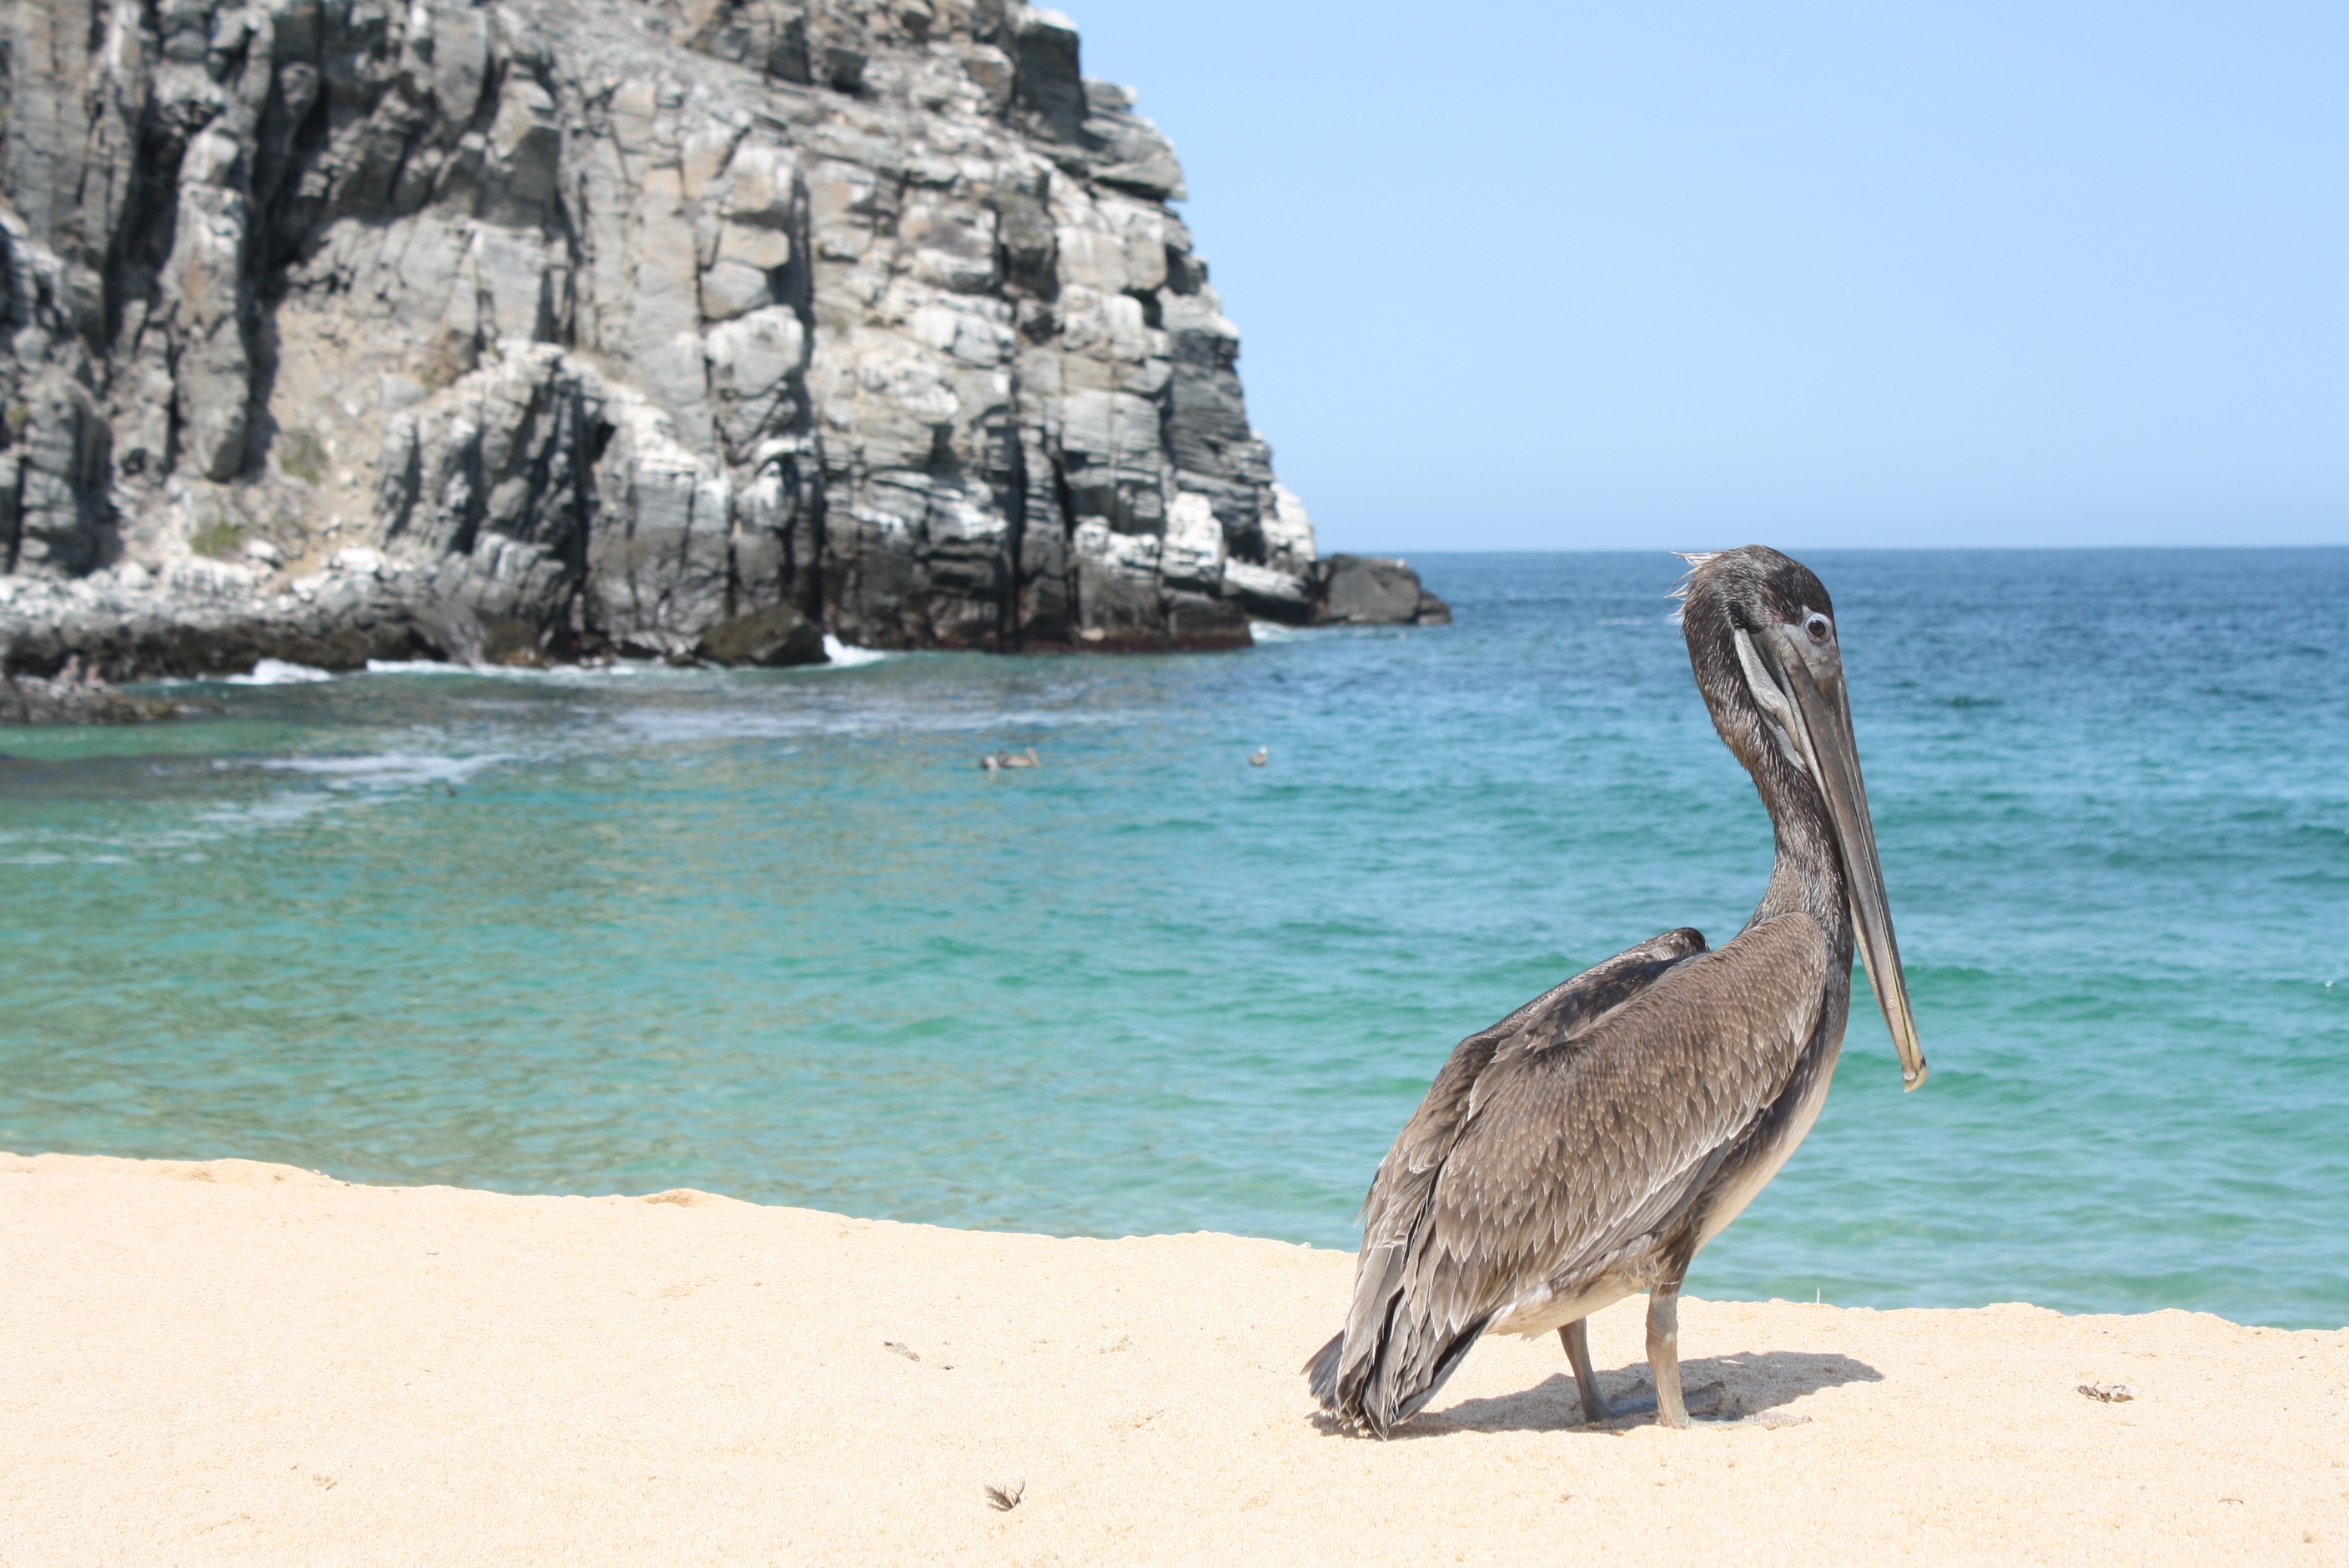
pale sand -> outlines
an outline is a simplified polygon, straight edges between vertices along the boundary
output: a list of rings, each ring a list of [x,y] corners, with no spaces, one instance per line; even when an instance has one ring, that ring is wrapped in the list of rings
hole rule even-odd
[[[1690,1301],[1682,1330],[1691,1386],[1722,1381],[1741,1418],[1674,1433],[1643,1423],[1582,1430],[1557,1341],[1487,1340],[1407,1434],[1382,1443],[1319,1430],[1297,1368],[1340,1320],[1350,1256],[1217,1234],[1087,1242],[869,1222],[689,1193],[589,1200],[354,1186],[278,1165],[0,1157],[0,1563],[1054,1562],[2349,1562],[2349,1332],[2279,1332],[2185,1313],[2068,1317],[2030,1307],[1894,1312]],[[1611,1393],[1645,1383],[1637,1302],[1599,1318],[1593,1349]],[[2133,1384],[2133,1402],[2094,1403],[2079,1384]],[[1025,1482],[1012,1511],[991,1510],[983,1485]]]

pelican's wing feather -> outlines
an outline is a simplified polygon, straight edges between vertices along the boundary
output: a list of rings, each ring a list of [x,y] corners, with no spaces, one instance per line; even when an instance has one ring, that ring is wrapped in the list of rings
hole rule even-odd
[[[1542,1291],[1577,1295],[1619,1258],[1653,1245],[1729,1149],[1784,1089],[1815,1030],[1831,954],[1824,930],[1806,915],[1788,914],[1754,924],[1726,948],[1669,965],[1629,998],[1555,1042],[1495,1048],[1414,1215],[1383,1215],[1392,1254],[1382,1264],[1388,1302],[1367,1314],[1358,1288],[1355,1315],[1378,1343],[1361,1348],[1359,1412],[1381,1430],[1422,1408],[1477,1335],[1510,1305]]]
[[[1339,1408],[1340,1385],[1358,1394],[1381,1336],[1375,1326],[1389,1310],[1401,1282],[1404,1253],[1428,1206],[1429,1196],[1455,1141],[1480,1103],[1482,1087],[1496,1068],[1534,1053],[1568,1053],[1590,1025],[1645,989],[1671,966],[1707,949],[1701,933],[1685,928],[1662,934],[1581,973],[1520,1007],[1501,1021],[1464,1039],[1454,1048],[1376,1172],[1363,1205],[1364,1242],[1348,1326],[1307,1367],[1322,1404]]]

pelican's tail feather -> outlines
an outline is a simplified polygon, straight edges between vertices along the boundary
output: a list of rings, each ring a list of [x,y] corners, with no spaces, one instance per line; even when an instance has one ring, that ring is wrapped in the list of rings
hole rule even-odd
[[[1379,1378],[1365,1400],[1365,1421],[1381,1438],[1421,1412],[1442,1390],[1484,1334],[1493,1315],[1489,1314],[1454,1332],[1431,1357],[1423,1354],[1424,1344],[1392,1345],[1379,1361]],[[1413,1324],[1420,1336],[1425,1336],[1433,1324]]]
[[[1355,1290],[1346,1324],[1337,1337],[1309,1364],[1308,1370],[1318,1401],[1343,1426],[1353,1430],[1383,1430],[1377,1419],[1371,1388],[1380,1379],[1381,1363],[1394,1306],[1401,1295],[1405,1250],[1399,1244],[1366,1246],[1358,1264]]]
[[[1444,1335],[1438,1326],[1406,1309],[1402,1283],[1403,1257],[1401,1247],[1367,1248],[1358,1274],[1356,1296],[1346,1327],[1310,1358],[1303,1369],[1317,1401],[1343,1429],[1383,1437],[1425,1406],[1433,1398],[1490,1323],[1490,1313]]]
[[[1338,1408],[1338,1375],[1345,1337],[1342,1330],[1309,1358],[1302,1369],[1318,1403],[1325,1409],[1334,1411]]]

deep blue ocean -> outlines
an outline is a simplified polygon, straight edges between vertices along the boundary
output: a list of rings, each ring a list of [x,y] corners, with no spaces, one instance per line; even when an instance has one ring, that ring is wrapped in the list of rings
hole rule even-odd
[[[1458,615],[1450,628],[1269,633],[1251,652],[1185,657],[901,655],[794,672],[390,670],[317,681],[181,686],[219,715],[146,728],[0,731],[0,1149],[285,1161],[361,1181],[590,1193],[696,1186],[754,1200],[947,1224],[1107,1235],[1210,1228],[1345,1247],[1371,1169],[1452,1045],[1570,973],[1662,929],[1690,923],[1725,942],[1762,889],[1772,837],[1749,782],[1712,733],[1669,614],[1679,562],[1662,554],[1419,557]],[[2027,1300],[2068,1310],[2206,1309],[2258,1324],[2342,1326],[2349,1307],[2349,550],[1811,554],[1837,602],[1859,742],[1931,1082],[1908,1096],[1864,981],[1826,1113],[1779,1179],[1696,1264],[1692,1292],[1890,1306]],[[1040,769],[985,773],[982,751],[1032,745]]]

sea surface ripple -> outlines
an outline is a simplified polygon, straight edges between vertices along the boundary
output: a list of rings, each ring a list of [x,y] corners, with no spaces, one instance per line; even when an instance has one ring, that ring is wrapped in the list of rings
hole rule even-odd
[[[916,655],[772,674],[628,668],[486,675],[418,666],[324,680],[179,687],[223,711],[165,727],[0,733],[0,1148],[285,1161],[358,1180],[601,1193],[691,1185],[752,1199],[936,1223],[1104,1235],[1210,1228],[1345,1247],[1371,1171],[1451,1045],[1575,970],[1672,925],[1733,936],[1767,874],[1769,823],[1697,701],[1666,596],[1680,565],[1662,554],[1421,557],[1459,618],[1451,628],[1270,633],[1252,652],[1185,657]],[[1933,1079],[1907,1097],[1864,982],[1827,1111],[1781,1177],[1697,1263],[1692,1292],[1891,1306],[2026,1300],[2069,1310],[2206,1309],[2259,1324],[2340,1326],[2349,1312],[2349,551],[1822,553],[1809,557],[1837,596],[1871,802]],[[982,751],[1034,745],[1040,769],[988,774]]]

